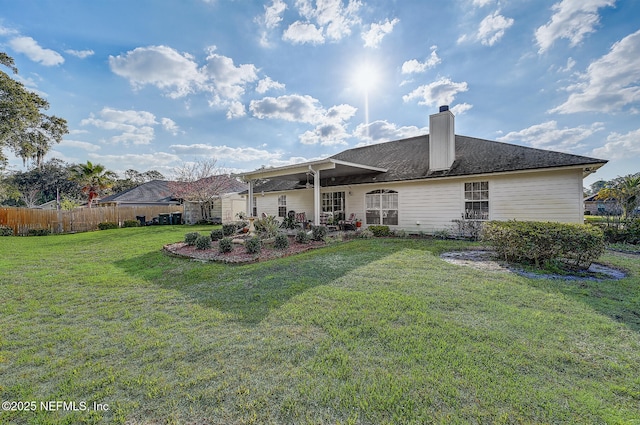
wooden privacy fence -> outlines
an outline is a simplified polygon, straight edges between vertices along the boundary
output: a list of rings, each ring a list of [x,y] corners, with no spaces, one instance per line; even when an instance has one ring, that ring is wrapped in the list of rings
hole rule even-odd
[[[13,228],[14,235],[27,235],[30,229],[47,229],[52,233],[69,233],[90,231],[98,229],[98,224],[104,222],[115,222],[121,224],[127,220],[136,220],[136,216],[145,216],[148,222],[162,214],[183,213],[183,206],[174,205],[172,206],[150,206],[128,207],[100,207],[75,209],[70,211],[44,210],[24,208],[4,207],[0,208],[0,226],[5,226]]]

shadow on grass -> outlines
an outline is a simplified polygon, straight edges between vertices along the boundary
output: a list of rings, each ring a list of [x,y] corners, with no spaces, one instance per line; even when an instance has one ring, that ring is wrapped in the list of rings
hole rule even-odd
[[[164,288],[177,290],[203,305],[226,313],[235,320],[246,325],[255,325],[265,318],[273,309],[277,309],[294,297],[312,288],[327,284],[357,268],[406,248],[433,251],[433,244],[428,241],[420,241],[381,239],[357,240],[317,249],[285,258],[247,265],[227,265],[215,263],[204,263],[173,257],[157,252],[150,253],[114,263],[127,272],[150,281]]]

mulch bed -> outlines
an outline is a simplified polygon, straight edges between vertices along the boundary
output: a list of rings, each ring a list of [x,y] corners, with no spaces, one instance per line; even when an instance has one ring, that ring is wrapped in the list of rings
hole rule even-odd
[[[242,264],[263,261],[290,256],[310,250],[326,246],[326,243],[322,241],[312,241],[307,244],[297,243],[291,240],[288,249],[277,249],[270,245],[263,245],[260,254],[247,253],[244,245],[240,244],[234,244],[232,252],[224,253],[220,253],[218,249],[218,242],[212,242],[211,248],[206,250],[199,250],[194,246],[188,246],[185,242],[180,242],[166,245],[162,248],[169,254],[181,257],[189,258],[200,261],[210,261],[237,264]]]

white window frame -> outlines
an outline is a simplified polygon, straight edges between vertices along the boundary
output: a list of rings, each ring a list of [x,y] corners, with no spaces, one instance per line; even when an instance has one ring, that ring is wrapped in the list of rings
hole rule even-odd
[[[463,183],[464,215],[464,219],[476,220],[480,220],[484,221],[489,220],[490,212],[490,189],[489,180],[484,181],[475,181]]]
[[[287,217],[287,202],[286,195],[279,195],[278,198],[278,217],[283,217],[281,218]]]
[[[388,189],[378,189],[365,193],[365,220],[367,225],[385,225],[394,226],[399,224],[399,194],[397,191]],[[377,211],[377,214],[372,214]]]

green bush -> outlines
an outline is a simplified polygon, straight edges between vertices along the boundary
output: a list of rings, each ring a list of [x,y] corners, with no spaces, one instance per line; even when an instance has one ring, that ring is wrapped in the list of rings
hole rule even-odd
[[[306,231],[302,230],[301,230],[296,233],[295,240],[298,243],[304,244],[308,244],[310,241],[310,237]]]
[[[312,226],[312,239],[315,241],[324,241],[325,238],[327,234],[328,230],[326,226]]]
[[[209,236],[203,235],[199,235],[196,240],[195,243],[196,249],[201,250],[205,250],[211,248],[211,239]]]
[[[218,248],[220,253],[225,253],[230,252],[233,250],[233,246],[232,239],[228,237],[223,237],[225,238],[220,239],[218,243]]]
[[[226,236],[230,236],[234,234],[236,232],[237,228],[235,224],[223,224],[222,229],[223,235]]]
[[[48,229],[29,229],[27,234],[29,235],[27,236],[47,236],[51,234],[51,231]]]
[[[138,220],[125,220],[123,223],[123,227],[125,228],[134,227],[138,227],[140,224]]]
[[[510,221],[504,222],[492,221],[486,223],[483,230],[482,239],[492,245],[498,254],[508,261],[531,263],[537,267],[559,260],[574,268],[588,268],[605,250],[605,240],[602,230],[591,225],[542,222],[526,222]]]
[[[0,226],[0,236],[13,236],[13,230],[11,227],[5,226]]]
[[[259,237],[252,237],[245,240],[245,248],[247,253],[253,254],[257,254],[261,252],[262,244],[262,242]]]
[[[257,232],[263,235],[264,238],[272,238],[277,235],[280,224],[277,219],[273,216],[267,216],[267,217],[255,220],[254,223],[254,227]]]
[[[391,232],[389,226],[383,225],[372,225],[367,228],[372,232],[374,236],[378,237],[382,237],[391,236]]]
[[[361,239],[370,239],[374,237],[374,233],[370,230],[370,227],[359,232],[357,237]]]
[[[223,230],[221,229],[215,229],[210,232],[210,236],[212,241],[217,241],[223,238],[224,236]]]
[[[194,246],[199,236],[200,236],[198,232],[190,232],[185,234],[184,241],[187,245],[192,246]]]
[[[119,227],[118,223],[114,222],[102,222],[98,224],[98,229],[101,230],[115,229],[119,228]]]
[[[289,246],[289,239],[287,235],[282,233],[279,233],[275,238],[274,247],[277,249],[287,249]]]

